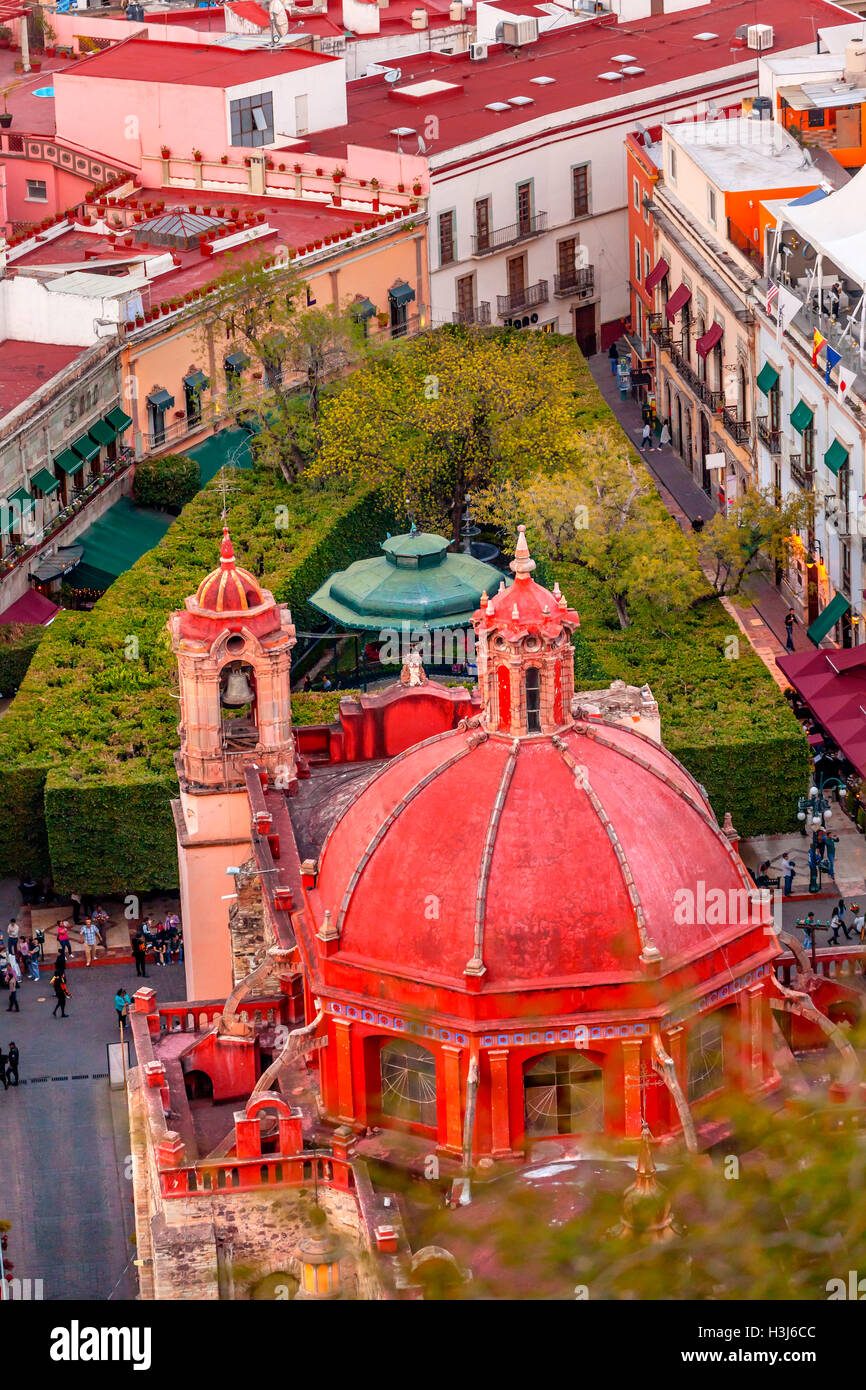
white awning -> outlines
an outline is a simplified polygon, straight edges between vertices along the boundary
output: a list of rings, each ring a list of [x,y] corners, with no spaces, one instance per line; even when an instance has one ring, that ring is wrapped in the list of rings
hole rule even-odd
[[[821,200],[810,204],[788,204],[779,214],[780,231],[787,225],[832,260],[840,271],[861,285],[866,285],[866,222],[863,217],[866,206],[866,165],[848,183]]]

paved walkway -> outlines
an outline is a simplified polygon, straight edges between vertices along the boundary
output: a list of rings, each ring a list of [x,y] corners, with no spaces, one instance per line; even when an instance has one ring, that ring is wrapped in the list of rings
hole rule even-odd
[[[776,657],[786,653],[784,618],[789,606],[787,602],[765,575],[753,572],[748,581],[753,600],[750,605],[723,599],[722,603],[761,659],[780,688],[786,688],[788,683],[776,667]],[[672,446],[652,449],[642,455],[657,484],[662,499],[683,530],[690,531],[695,519],[710,520],[718,509],[716,497],[707,495],[696,481],[691,471]],[[598,354],[588,360],[590,371],[605,400],[629,438],[639,450],[643,427],[641,408],[633,399],[622,400],[606,354]],[[813,650],[802,627],[798,624],[794,630],[794,646],[797,651]]]
[[[71,972],[68,1018],[52,1017],[54,1000],[46,970],[38,983],[26,981],[19,992],[20,1013],[7,1013],[8,995],[0,989],[0,1042],[5,1053],[12,1038],[21,1052],[19,1088],[0,1089],[0,1217],[11,1221],[7,1255],[15,1264],[14,1277],[42,1280],[45,1300],[124,1300],[136,1295],[134,1229],[125,1092],[109,1090],[106,1044],[119,1040],[112,996],[120,985],[133,994],[137,985],[134,968],[111,965],[99,970]],[[162,1002],[185,998],[183,966],[151,967],[149,978]]]

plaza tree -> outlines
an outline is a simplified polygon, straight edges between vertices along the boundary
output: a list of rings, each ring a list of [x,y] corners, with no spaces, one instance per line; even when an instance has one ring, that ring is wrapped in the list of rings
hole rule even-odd
[[[457,542],[467,495],[511,479],[526,479],[540,470],[554,470],[566,463],[574,415],[574,377],[568,356],[544,335],[483,334],[447,327],[371,360],[324,403],[320,421],[321,451],[311,467],[318,476],[352,481],[375,474],[397,508],[406,507],[419,528],[439,531]]]
[[[200,334],[206,347],[216,341],[226,344],[225,353],[242,350],[256,365],[256,372],[264,380],[266,392],[239,384],[233,395],[233,408],[253,418],[257,436],[256,451],[259,458],[281,472],[288,483],[296,482],[316,444],[322,384],[326,378],[345,369],[360,356],[364,340],[362,330],[350,310],[339,305],[308,306],[307,283],[290,263],[274,263],[273,257],[231,262],[215,282],[205,307]]]
[[[729,507],[727,515],[717,514],[703,530],[700,537],[700,559],[712,587],[712,596],[738,596],[748,598],[748,580],[764,559],[779,569],[786,564],[798,532],[810,523],[812,516],[812,500],[806,493],[799,493],[777,498],[774,487],[749,487],[735,505]]]
[[[478,514],[495,523],[506,534],[513,534],[518,522],[525,522],[540,554],[553,563],[573,564],[590,572],[612,604],[621,628],[629,627],[636,605],[650,605],[662,609],[686,607],[706,586],[700,574],[692,541],[673,525],[644,466],[629,454],[618,429],[614,425],[573,434],[567,468],[554,474],[540,472],[525,480],[510,479],[476,498]]]

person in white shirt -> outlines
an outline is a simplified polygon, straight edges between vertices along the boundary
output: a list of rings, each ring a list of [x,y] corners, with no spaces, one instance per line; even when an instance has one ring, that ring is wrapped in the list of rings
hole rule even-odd
[[[781,869],[783,877],[783,892],[784,896],[790,896],[792,891],[792,884],[796,869],[790,850],[782,857],[781,864]]]

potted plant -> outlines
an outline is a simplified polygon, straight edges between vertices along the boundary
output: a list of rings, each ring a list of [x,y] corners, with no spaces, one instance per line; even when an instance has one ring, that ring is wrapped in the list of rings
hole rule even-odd
[[[384,328],[388,326],[389,320],[389,316],[387,312],[379,311],[376,315],[377,322],[380,328]]]
[[[228,155],[224,154],[220,158],[221,164],[226,165],[228,164]]]
[[[251,157],[244,157],[243,164],[244,162],[244,166],[248,168],[251,167]]]
[[[11,93],[12,87],[7,87],[2,90],[3,106],[3,111],[0,115],[0,128],[7,129],[11,126],[13,119],[13,114],[8,112],[6,101],[7,95]]]
[[[317,177],[323,177],[323,169],[319,166],[315,171]]]
[[[12,30],[6,25],[0,27],[0,48],[5,49],[9,49],[12,37]]]
[[[236,205],[230,208],[230,216],[232,220],[237,221],[239,214],[239,209]]]
[[[225,205],[217,205],[216,210],[216,215],[221,218],[225,215]]]
[[[332,174],[332,178],[333,182],[339,184],[346,176],[345,170],[341,168],[336,168]]]
[[[416,196],[420,196],[422,192],[422,187],[420,183],[415,182],[412,187],[412,191]]]
[[[202,214],[208,216],[210,215],[212,205],[208,204],[209,205],[202,205]]]
[[[202,162],[203,158],[202,152],[195,148],[192,152],[192,157],[195,162]]]
[[[278,171],[282,173],[286,171],[286,167],[285,163],[280,163],[278,166]]]
[[[169,147],[165,145],[163,145],[160,152],[163,159],[169,159],[171,155],[171,151]]]

